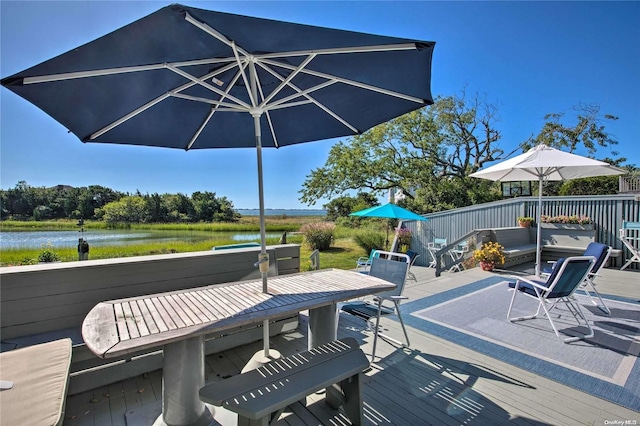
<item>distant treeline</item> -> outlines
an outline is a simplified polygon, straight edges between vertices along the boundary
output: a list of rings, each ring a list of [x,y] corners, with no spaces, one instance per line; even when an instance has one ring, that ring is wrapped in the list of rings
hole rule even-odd
[[[110,223],[158,223],[235,221],[241,216],[234,210],[233,203],[225,197],[218,197],[212,192],[195,192],[190,196],[183,194],[142,194],[138,192],[134,194],[124,193],[98,185],[77,188],[64,185],[60,185],[48,188],[44,187],[33,187],[20,180],[13,189],[0,190],[0,219],[32,220],[73,219],[101,220]]]

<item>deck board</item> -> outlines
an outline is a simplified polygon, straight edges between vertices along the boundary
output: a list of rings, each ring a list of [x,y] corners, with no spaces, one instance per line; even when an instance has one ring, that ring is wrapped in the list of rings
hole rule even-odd
[[[496,359],[408,326],[411,348],[402,350],[383,341],[379,342],[377,352],[378,362],[364,374],[364,411],[366,425],[447,425],[476,424],[537,426],[541,425],[604,424],[605,420],[618,419],[640,421],[640,414]],[[126,410],[161,401],[161,375],[160,370],[99,389],[68,397],[64,426],[94,425],[99,426],[124,426]],[[411,268],[418,281],[408,281],[404,292],[412,301],[492,276],[478,268],[458,273],[446,273],[435,279],[434,269],[415,267]],[[289,408],[276,424],[281,426],[328,425],[349,425],[343,411],[332,410],[324,402],[324,393],[307,396],[307,407],[298,403]],[[262,348],[262,342],[254,343],[207,356],[205,360],[206,381],[212,382],[238,373],[253,354]],[[600,293],[640,300],[640,272],[606,269],[597,282]],[[271,338],[271,347],[286,355],[307,350],[306,331],[308,317],[302,313],[298,330]],[[373,339],[362,320],[343,314],[341,318],[338,337],[355,337],[367,355],[371,353]],[[209,315],[202,309],[209,305],[218,309],[225,305],[212,298],[222,295],[209,291],[198,295],[200,315]],[[399,323],[384,318],[382,324],[394,337],[403,335]],[[153,322],[162,327],[155,316]],[[242,302],[227,300],[235,305]]]

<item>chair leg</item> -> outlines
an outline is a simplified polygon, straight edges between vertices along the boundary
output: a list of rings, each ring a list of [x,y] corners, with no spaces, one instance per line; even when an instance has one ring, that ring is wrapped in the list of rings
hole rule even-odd
[[[599,293],[596,289],[594,284],[591,279],[587,278],[584,285],[583,289],[586,294],[594,305],[603,311],[607,315],[612,315],[610,310],[601,297]],[[596,296],[600,302],[600,307],[594,299],[591,294],[591,290]],[[587,287],[591,287],[590,291]]]
[[[564,339],[564,343],[569,343],[577,341],[594,337],[595,333],[585,316],[578,302],[572,297],[574,296],[570,296],[564,299],[568,300],[563,300],[567,306],[572,305],[576,311],[578,315],[582,318],[589,332],[585,335],[566,338]],[[579,325],[579,322],[576,315],[574,316]],[[573,301],[569,299],[573,299]]]
[[[536,312],[532,315],[517,317],[511,317],[511,313],[512,309],[516,296],[519,291],[516,284],[516,288],[512,290],[514,291],[508,310],[507,315],[507,319],[511,322],[521,321],[524,320],[533,319],[539,316],[541,307],[543,302],[539,301],[538,307]]]
[[[378,308],[377,313],[376,324],[374,330],[374,340],[372,354],[371,362],[375,362],[375,355],[377,343],[379,326],[381,314],[382,302],[383,302],[381,298],[378,298]]]

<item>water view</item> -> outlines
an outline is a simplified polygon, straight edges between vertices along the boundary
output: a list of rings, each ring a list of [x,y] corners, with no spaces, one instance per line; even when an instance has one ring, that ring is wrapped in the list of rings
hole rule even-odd
[[[227,240],[231,239],[239,242],[259,240],[259,233],[251,232],[217,232],[191,231],[144,231],[134,230],[130,231],[124,230],[92,230],[83,232],[75,231],[5,231],[0,233],[0,250],[27,248],[39,248],[50,243],[54,247],[60,248],[77,247],[79,237],[85,238],[92,246],[112,246],[127,245],[150,242],[177,241],[185,241],[194,242],[212,239]],[[268,233],[266,238],[279,238],[281,233]]]

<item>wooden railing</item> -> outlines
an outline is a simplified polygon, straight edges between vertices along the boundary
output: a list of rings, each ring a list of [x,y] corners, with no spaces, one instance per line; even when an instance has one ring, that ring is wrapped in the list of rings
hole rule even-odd
[[[640,176],[619,176],[619,193],[633,193],[640,194]]]

